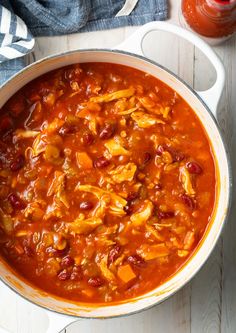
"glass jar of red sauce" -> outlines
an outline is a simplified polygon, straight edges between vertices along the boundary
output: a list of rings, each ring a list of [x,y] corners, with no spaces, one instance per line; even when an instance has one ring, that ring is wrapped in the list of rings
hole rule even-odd
[[[236,0],[182,0],[182,13],[185,20],[190,28],[201,35],[209,38],[218,40],[220,41],[225,39],[232,35],[236,30]]]

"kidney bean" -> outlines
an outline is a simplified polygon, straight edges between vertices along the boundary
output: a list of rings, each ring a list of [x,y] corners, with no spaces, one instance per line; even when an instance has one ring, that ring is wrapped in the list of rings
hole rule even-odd
[[[171,147],[165,147],[165,150],[169,152],[171,155],[174,163],[175,162],[181,162],[185,157],[185,155],[181,152],[180,152],[175,149]]]
[[[186,162],[186,167],[191,174],[200,174],[202,173],[202,169],[200,165],[196,162],[188,162],[187,164]]]
[[[170,211],[166,212],[160,211],[157,213],[158,218],[161,219],[166,219],[174,217],[174,212]]]
[[[124,208],[124,212],[125,211],[127,215],[131,215],[133,212],[133,208],[131,204],[127,204]]]
[[[136,254],[129,256],[127,259],[128,262],[132,265],[139,267],[144,267],[146,263],[144,259],[140,256]]]
[[[10,114],[14,117],[18,117],[20,113],[22,113],[25,109],[26,105],[26,101],[22,94],[17,93],[16,98],[9,101],[8,108],[10,110]]]
[[[186,194],[182,194],[181,197],[181,198],[185,205],[189,207],[189,208],[193,210],[195,207],[195,203],[193,199]]]
[[[151,155],[149,152],[145,152],[143,156],[143,164],[147,164],[151,159],[152,156]]]
[[[23,155],[19,155],[10,165],[11,172],[12,171],[14,172],[20,170],[24,165],[25,159]]]
[[[68,254],[69,248],[70,248],[68,244],[67,245],[63,250],[61,250],[55,249],[51,246],[47,248],[46,249],[46,253],[52,254],[53,255],[57,257],[62,257],[66,256],[67,252]]]
[[[164,151],[166,151],[170,153],[172,157],[173,161],[174,162],[178,162],[182,161],[185,157],[185,155],[181,152],[178,151],[171,147],[169,147],[165,145],[159,145],[157,149],[157,155],[160,156],[161,156]]]
[[[87,145],[91,145],[94,141],[94,138],[92,134],[87,132],[83,134],[82,138],[83,144],[87,146]]]
[[[0,131],[2,132],[6,132],[11,129],[13,128],[13,123],[12,119],[9,116],[5,115],[7,116],[3,116],[0,121]]]
[[[99,135],[100,139],[105,140],[110,138],[114,135],[116,128],[115,124],[113,123],[106,123],[102,129],[101,130]]]
[[[173,157],[173,162],[181,162],[185,157],[185,155],[181,152],[179,152],[175,151],[175,153],[174,151],[172,155]]]
[[[93,204],[91,201],[84,201],[82,202],[81,202],[79,206],[80,208],[80,209],[84,210],[88,210],[92,209],[94,205]]]
[[[101,287],[99,286],[103,285],[104,281],[99,277],[92,277],[88,279],[88,284],[93,287]]]
[[[127,201],[132,201],[138,198],[139,194],[138,192],[130,192],[127,197]]]
[[[62,281],[68,280],[70,277],[70,273],[65,269],[61,271],[58,275],[58,279]]]
[[[65,136],[69,134],[75,133],[76,131],[76,126],[72,125],[65,125],[60,128],[59,133],[61,136]]]
[[[14,209],[19,210],[21,210],[25,208],[26,206],[24,202],[18,197],[19,196],[13,193],[12,193],[8,196],[8,200]]]
[[[24,251],[27,256],[29,257],[33,257],[34,256],[34,252],[32,248],[29,246],[25,245],[24,247]]]
[[[4,143],[1,139],[0,141],[0,149],[2,153],[5,152],[3,153],[7,152],[8,146],[8,145],[5,141],[4,139]],[[2,167],[3,159],[5,163],[5,159],[2,158],[0,161],[0,165],[2,169]],[[11,143],[12,139],[11,137],[10,141]],[[5,140],[5,137],[4,138]]]
[[[115,245],[110,251],[108,255],[108,260],[109,264],[114,262],[119,256],[121,252],[121,247],[119,245]]]
[[[97,158],[94,162],[94,167],[97,168],[103,168],[107,167],[110,163],[110,161],[106,159],[106,158],[102,156],[102,157]]]
[[[68,256],[63,257],[61,262],[61,266],[64,268],[69,267],[74,265],[74,260],[71,256],[67,255]]]

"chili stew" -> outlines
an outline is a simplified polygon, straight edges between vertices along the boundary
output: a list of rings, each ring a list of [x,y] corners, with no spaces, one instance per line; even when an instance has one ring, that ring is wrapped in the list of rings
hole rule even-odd
[[[40,77],[26,85],[9,100],[1,110],[0,123],[0,252],[11,266],[29,282],[45,291],[73,301],[94,303],[115,302],[135,297],[154,289],[168,279],[184,265],[199,243],[213,214],[217,183],[215,165],[210,143],[202,125],[192,109],[176,92],[153,76],[129,67],[105,63],[84,63],[56,70]]]

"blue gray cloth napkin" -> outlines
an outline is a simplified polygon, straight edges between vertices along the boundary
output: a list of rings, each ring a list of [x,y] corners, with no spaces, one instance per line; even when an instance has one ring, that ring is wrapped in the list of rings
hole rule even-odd
[[[97,30],[102,30],[131,25],[141,25],[151,21],[167,19],[167,0],[65,0],[0,0],[0,85],[15,73],[25,66],[24,56],[33,50],[34,44],[34,36],[50,36]]]

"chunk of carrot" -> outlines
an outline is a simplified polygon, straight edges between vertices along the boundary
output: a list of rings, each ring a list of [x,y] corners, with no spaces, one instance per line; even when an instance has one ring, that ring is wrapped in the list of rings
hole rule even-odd
[[[86,152],[77,152],[76,155],[77,164],[80,170],[81,169],[91,169],[93,167],[93,163],[91,158],[90,158]]]
[[[118,267],[118,271],[117,274],[120,279],[124,282],[126,283],[132,280],[136,277],[136,275],[133,271],[129,264],[125,265],[123,265]]]

